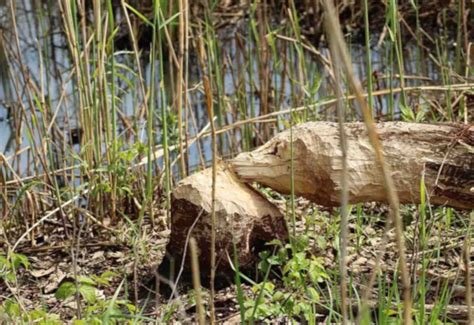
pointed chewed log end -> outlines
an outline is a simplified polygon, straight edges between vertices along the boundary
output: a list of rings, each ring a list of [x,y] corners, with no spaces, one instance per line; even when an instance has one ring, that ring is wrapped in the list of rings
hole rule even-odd
[[[377,129],[383,148],[387,168],[391,174],[400,203],[419,203],[421,195],[420,184],[424,182],[428,202],[437,205],[444,205],[462,209],[474,209],[474,126],[455,124],[424,124],[397,122],[377,123]],[[242,153],[229,162],[233,170],[243,181],[260,183],[284,194],[290,194],[293,177],[294,193],[318,204],[326,206],[338,206],[340,202],[341,181],[343,168],[338,124],[329,122],[308,122],[294,127],[292,133],[288,130],[282,132],[261,147],[249,153]],[[382,170],[377,162],[363,123],[346,123],[348,187],[349,203],[372,202],[387,202]]]
[[[242,269],[248,267],[257,260],[259,252],[265,249],[264,244],[277,238],[285,242],[288,238],[288,232],[284,218],[279,209],[252,187],[240,181],[224,162],[220,162],[217,167],[215,205],[216,227],[216,262],[218,275],[226,274],[232,277],[232,266],[229,260],[234,261],[234,242],[239,265]],[[194,237],[198,245],[199,262],[201,277],[205,279],[210,275],[211,251],[211,234],[212,224],[211,220],[212,200],[212,167],[184,179],[177,185],[172,194],[171,225],[170,241],[167,247],[167,255],[173,259],[178,272],[184,258],[184,268],[189,275],[191,268],[189,250],[185,248],[189,243],[189,238]]]

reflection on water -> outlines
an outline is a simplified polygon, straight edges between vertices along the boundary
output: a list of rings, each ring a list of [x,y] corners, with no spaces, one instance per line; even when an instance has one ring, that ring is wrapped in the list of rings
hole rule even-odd
[[[15,125],[15,121],[22,121],[13,115],[26,113],[28,119],[35,117],[42,119],[43,114],[33,114],[32,109],[38,111],[37,101],[45,101],[52,109],[50,118],[54,117],[58,128],[70,142],[78,142],[80,132],[76,108],[79,104],[75,91],[77,82],[72,78],[73,66],[60,28],[61,22],[56,8],[35,4],[34,0],[18,2],[15,17],[17,24],[21,57],[17,55],[14,34],[8,28],[3,31],[0,45],[1,75],[0,98],[0,150],[6,157],[30,145],[26,124]],[[269,104],[274,111],[291,107],[309,105],[331,97],[333,93],[328,71],[312,53],[305,53],[301,58],[292,43],[288,42],[280,56],[288,61],[268,62],[271,77]],[[259,75],[257,60],[251,60],[257,51],[256,44],[248,43],[242,49],[242,37],[232,33],[220,39],[221,71],[223,82],[220,95],[225,96],[228,107],[220,122],[222,126],[231,124],[237,120],[259,115],[260,97],[258,93]],[[116,54],[116,60],[125,68],[117,68],[120,76],[117,80],[121,116],[119,132],[124,132],[127,120],[136,123],[137,133],[129,136],[129,142],[146,141],[146,121],[134,119],[137,109],[137,85],[134,73],[126,68],[136,66],[131,52],[121,51]],[[191,137],[199,133],[208,123],[204,97],[198,86],[201,79],[196,58],[191,57],[188,98],[191,109],[188,129]],[[422,59],[416,46],[407,46],[404,50],[405,75],[410,76],[423,76],[424,78],[406,78],[406,86],[434,83],[438,83],[441,77],[433,61]],[[376,73],[375,88],[385,89],[389,86],[389,80],[393,80],[391,86],[398,87],[400,83],[394,78],[383,78],[391,73],[391,63],[392,49],[382,42],[381,46],[372,51],[372,70]],[[363,47],[354,45],[351,49],[355,72],[362,81],[366,81],[366,53]],[[204,139],[190,147],[189,165],[200,165],[199,147],[203,149],[204,161],[210,157],[210,139]],[[389,112],[390,100],[395,99],[393,107],[398,107],[399,95],[378,97],[375,103],[381,117]],[[33,84],[41,88],[46,98],[29,98],[21,85]],[[328,119],[332,118],[333,108],[317,107],[312,112],[313,116]],[[10,27],[10,8],[0,5],[0,24]],[[229,153],[233,143],[243,136],[236,132],[234,140],[224,136],[223,154]],[[151,65],[146,63],[145,75],[148,83],[151,73]],[[230,108],[234,107],[247,107],[247,111],[237,113]],[[156,125],[156,140],[160,141],[160,125]],[[300,73],[305,73],[304,86],[299,81]],[[318,49],[327,58],[328,50]],[[27,67],[27,71],[20,70],[21,62]],[[28,166],[23,165],[18,169],[25,171]],[[169,88],[169,80],[163,80]],[[76,144],[73,150],[80,150]],[[169,121],[175,126],[176,121]],[[285,123],[278,123],[281,128]],[[378,41],[374,36],[374,44]],[[5,64],[7,56],[9,64]],[[301,66],[306,70],[301,72]]]

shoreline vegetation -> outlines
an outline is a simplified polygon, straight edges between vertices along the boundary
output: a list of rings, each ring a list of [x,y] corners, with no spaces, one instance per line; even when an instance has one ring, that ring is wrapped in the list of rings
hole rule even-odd
[[[474,109],[474,9],[468,0],[432,1],[410,0],[360,1],[328,0],[163,0],[25,1],[0,0],[0,324],[37,324],[264,323],[292,323],[429,324],[474,322],[472,289],[474,269],[473,212],[432,203],[424,172],[413,177],[418,204],[399,204],[392,178],[400,166],[388,159],[374,122],[399,121],[467,130],[472,129]],[[278,224],[270,230],[257,221],[254,227],[263,229],[258,238],[246,238],[244,233],[216,232],[232,226],[232,219],[222,217],[222,206],[215,206],[224,193],[230,201],[237,192],[216,186],[221,160],[233,162],[283,133],[288,137],[284,152],[285,176],[271,182],[284,182],[284,195],[255,176],[237,200],[245,205],[245,195],[253,193],[268,204]],[[321,199],[315,203],[300,197],[299,125],[309,122],[334,122],[334,149],[341,157],[338,207]],[[371,175],[379,168],[381,183],[365,182],[377,187],[389,204],[370,202],[349,204],[352,179],[349,169],[354,147],[347,126],[356,121],[365,123],[366,147],[374,152],[374,167],[364,171]],[[194,187],[189,202],[206,192],[203,202],[210,203],[206,214],[176,212],[172,195],[181,180],[197,179],[205,168],[209,187],[203,193]],[[210,238],[200,241],[189,231],[173,237],[172,220],[179,214],[207,220],[201,232]],[[471,173],[459,174],[455,167],[447,179],[441,171],[435,181],[463,189],[474,181]],[[447,150],[445,137],[435,142],[436,165],[456,164],[453,149]],[[455,137],[466,152],[464,170],[472,170],[473,158],[472,137],[467,131]],[[168,241],[178,248],[180,240],[190,259],[169,262],[165,257]],[[222,235],[229,236],[232,247],[215,257]],[[406,139],[405,144],[421,157],[427,148]],[[249,263],[241,268],[238,256],[245,253]],[[330,184],[319,184],[318,192],[328,191]],[[205,250],[207,270],[198,257]],[[268,238],[285,227],[284,235]],[[220,273],[223,258],[227,269]]]

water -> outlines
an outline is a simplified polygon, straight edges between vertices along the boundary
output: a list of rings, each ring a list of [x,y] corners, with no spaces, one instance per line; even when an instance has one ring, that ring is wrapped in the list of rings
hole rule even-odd
[[[66,137],[79,126],[76,109],[78,103],[75,93],[75,83],[70,79],[73,66],[69,58],[69,52],[60,28],[61,22],[56,8],[52,8],[54,15],[48,15],[46,11],[42,12],[33,0],[25,0],[17,3],[16,19],[18,28],[21,59],[28,72],[23,74],[17,57],[12,56],[16,50],[14,36],[11,29],[6,29],[3,33],[4,44],[0,51],[5,51],[10,58],[7,68],[0,71],[2,82],[0,89],[0,151],[7,157],[31,145],[31,140],[27,135],[25,121],[20,126],[14,123],[13,112],[19,115],[24,107],[28,120],[40,115],[37,107],[33,113],[31,103],[37,100],[44,100],[51,103],[55,118],[56,124]],[[294,47],[289,44],[284,54],[289,58],[287,67],[290,77],[283,78],[282,67],[273,61],[269,63],[272,77],[272,102],[277,111],[300,105],[313,104],[332,96],[329,74],[320,61],[306,52],[303,59],[307,74],[304,87],[295,80],[301,62]],[[223,86],[226,102],[231,107],[247,106],[247,111],[236,116],[236,109],[228,109],[224,115],[224,124],[230,124],[247,116],[260,115],[260,98],[256,93],[256,88],[250,83],[259,84],[257,60],[247,61],[241,57],[244,53],[239,47],[239,42],[232,32],[220,38],[220,53],[223,58]],[[438,67],[428,60],[421,62],[416,46],[409,44],[404,50],[405,74],[409,76],[424,76],[428,80],[407,79],[406,86],[411,86],[431,83],[440,84],[441,76]],[[124,69],[120,69],[124,79],[118,82],[122,88],[120,108],[125,119],[133,120],[136,109],[136,85],[133,73]],[[187,94],[195,120],[190,119],[189,126],[190,137],[196,136],[208,123],[204,95],[195,89]],[[206,138],[191,146],[189,150],[189,166],[198,166],[210,159],[210,139]],[[383,46],[372,50],[372,70],[385,75],[390,74],[389,48]],[[350,48],[355,71],[360,80],[366,81],[366,56],[364,47],[355,45]],[[33,99],[28,97],[21,87],[16,87],[20,93],[15,92],[14,82],[24,86],[29,78],[31,83],[43,90],[40,92],[48,95],[43,99]],[[222,155],[229,155],[237,149],[231,142],[239,142],[243,137],[242,132],[232,133],[233,140],[228,136],[223,136]],[[196,57],[191,57],[189,88],[193,89],[202,81]],[[146,120],[137,121],[138,132],[129,142],[146,142]],[[116,55],[117,61],[132,68],[135,64],[133,54],[125,50]],[[321,107],[311,111],[313,115],[326,119],[333,119],[334,108]],[[384,96],[375,102],[381,115],[388,115],[390,96]],[[9,26],[10,14],[9,7],[0,3],[0,25]],[[26,159],[25,154],[16,167],[20,174],[27,175],[31,169],[31,160]],[[246,54],[252,56],[257,52],[257,44],[247,43],[245,48]],[[400,96],[394,95],[395,116],[400,113],[398,109]],[[287,115],[277,121],[277,128],[284,128]],[[146,63],[144,72],[149,81],[151,65]],[[388,87],[388,79],[380,79],[382,89]],[[320,51],[325,57],[329,57],[328,50],[322,47]],[[157,144],[160,140],[160,126],[157,124]],[[74,150],[79,153],[80,145],[73,145]],[[133,81],[130,85],[126,86],[126,77]],[[394,80],[392,86],[398,88],[399,82]],[[171,88],[168,80],[164,80],[167,88]],[[124,125],[119,123],[120,131],[124,131]],[[198,145],[202,148],[202,157],[199,153]],[[5,69],[9,69],[10,75],[5,75]],[[374,35],[374,45],[379,35]],[[244,104],[236,102],[239,97]],[[237,150],[246,149],[240,145]],[[295,97],[295,93],[303,94]]]

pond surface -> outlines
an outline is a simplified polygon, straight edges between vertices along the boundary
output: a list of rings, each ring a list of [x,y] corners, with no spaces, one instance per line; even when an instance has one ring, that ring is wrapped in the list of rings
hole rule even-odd
[[[26,82],[25,78],[31,78],[36,87],[41,87],[56,117],[56,123],[67,137],[79,127],[76,111],[78,104],[75,94],[76,84],[71,78],[72,65],[68,49],[61,31],[61,21],[57,9],[37,4],[32,0],[18,1],[15,14],[21,57],[17,56],[14,31],[11,27],[11,14],[9,6],[0,2],[0,23],[4,28],[2,38],[5,43],[0,49],[0,56],[3,60],[0,75],[2,82],[0,86],[0,151],[7,157],[29,146],[31,139],[27,134],[24,123],[19,127],[15,124],[14,111],[18,115],[23,106],[29,119],[33,118],[32,109],[38,112],[38,108],[30,106],[34,101],[21,91]],[[268,66],[272,104],[272,112],[307,105],[310,118],[325,119],[334,119],[334,107],[318,106],[321,102],[334,97],[328,71],[315,54],[299,52],[292,41],[287,41],[287,45],[279,49],[278,56],[270,56]],[[222,77],[221,96],[225,96],[228,108],[219,107],[224,113],[220,127],[260,114],[260,97],[258,93],[259,77],[258,54],[260,49],[251,38],[237,32],[248,24],[245,20],[238,26],[232,27],[218,38],[218,52],[221,56],[220,73]],[[405,85],[410,86],[444,83],[438,67],[431,60],[423,60],[417,46],[408,43],[404,49],[404,72],[407,77]],[[204,97],[198,86],[202,79],[196,57],[190,55],[188,101],[191,108],[188,128],[189,136],[193,137],[208,126],[209,119],[206,110]],[[400,86],[397,78],[383,78],[395,73],[390,43],[385,41],[379,42],[380,34],[374,34],[372,39],[371,68],[379,76],[374,87],[381,89]],[[131,85],[126,85],[123,80],[118,82],[123,86],[120,96],[120,109],[126,119],[133,120],[137,104],[134,74],[122,69],[123,75],[131,80]],[[381,96],[374,101],[381,119],[399,118],[399,94],[391,96]],[[199,166],[210,159],[210,140],[206,137],[189,147],[189,166]],[[367,57],[365,47],[353,44],[351,51],[355,72],[362,82],[366,82]],[[243,139],[243,129],[227,137],[222,137],[224,143],[220,146],[222,155],[230,155],[233,151],[247,149],[259,142],[240,146],[232,143]],[[146,120],[135,121],[138,131],[130,142],[146,142]],[[129,51],[124,50],[116,54],[118,62],[133,69],[134,59]],[[21,159],[16,169],[23,175],[29,174],[31,159]],[[280,129],[287,126],[287,114],[272,122],[275,128]],[[144,72],[148,83],[150,78],[151,64],[144,62]],[[160,121],[156,124],[156,141],[161,141]],[[330,56],[326,48],[318,48],[319,53],[326,58]],[[170,80],[164,79],[165,88],[171,88]],[[22,72],[20,61],[26,67],[27,73]],[[74,145],[74,150],[80,151],[79,145]]]

